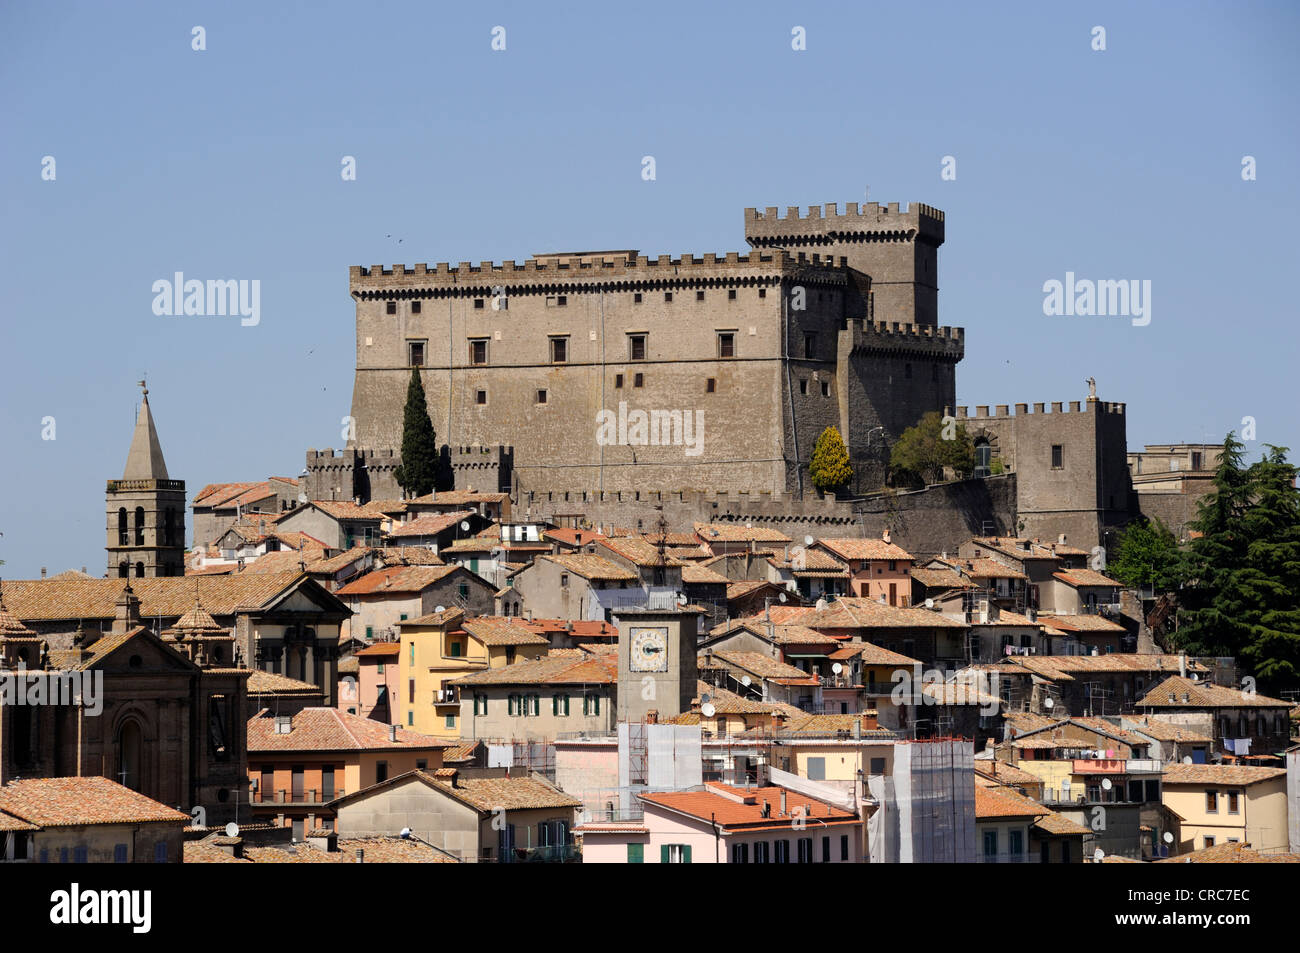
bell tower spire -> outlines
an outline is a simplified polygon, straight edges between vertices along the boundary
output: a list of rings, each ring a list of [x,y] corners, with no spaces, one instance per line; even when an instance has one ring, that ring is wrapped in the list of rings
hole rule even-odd
[[[149,402],[146,380],[139,380],[142,397],[122,479],[107,482],[107,531],[108,575],[129,578],[184,575],[184,557],[185,481],[170,479]]]

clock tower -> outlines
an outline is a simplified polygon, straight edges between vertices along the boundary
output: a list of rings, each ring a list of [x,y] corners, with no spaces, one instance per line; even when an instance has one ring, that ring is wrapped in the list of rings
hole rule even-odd
[[[694,608],[677,608],[669,610],[630,608],[614,609],[612,622],[618,630],[618,676],[617,721],[643,722],[652,709],[661,718],[669,718],[690,710],[690,703],[697,694],[697,648],[702,610]]]

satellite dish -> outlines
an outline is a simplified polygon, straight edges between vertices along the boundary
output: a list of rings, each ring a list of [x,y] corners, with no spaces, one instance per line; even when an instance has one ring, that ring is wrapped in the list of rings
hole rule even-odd
[[[470,527],[470,523],[466,520],[467,521],[461,521],[460,526],[461,531],[469,531]]]
[[[1054,707],[1054,701],[1051,697],[1047,697],[1044,701],[1044,706],[1049,709]]]
[[[1094,862],[1101,862],[1105,856],[1104,851],[1099,847],[1094,854]]]
[[[229,822],[225,828],[225,833],[227,837],[237,837],[239,833],[239,826],[234,822]]]
[[[924,604],[926,609],[934,609],[934,602],[933,598],[926,598]]]
[[[701,707],[701,713],[707,717],[712,717],[715,713],[716,710],[713,704],[709,703],[704,703]]]
[[[819,598],[815,604],[815,608],[819,611],[826,609],[828,604],[824,598]]]
[[[741,682],[743,686],[748,687],[752,681],[749,675],[742,675]]]
[[[1163,840],[1167,843],[1173,843],[1174,839],[1172,832],[1166,831],[1163,835]]]
[[[678,593],[676,601],[679,606],[685,606],[687,603],[687,597],[685,593]]]
[[[782,603],[787,603],[788,599],[786,592],[782,591],[779,595],[779,601]]]
[[[1101,787],[1105,790],[1109,791],[1113,787],[1112,783],[1109,778],[1103,778],[1101,783]]]
[[[837,675],[841,673],[843,669],[842,663],[835,662],[831,667],[833,673]]]
[[[701,701],[703,705],[708,705],[711,701],[711,694],[706,693],[701,696]]]
[[[812,535],[807,535],[804,539],[805,545],[809,546],[814,545],[815,539]]]
[[[439,605],[435,607],[435,613],[441,613],[446,611],[444,605]]]
[[[1183,764],[1192,764],[1193,762],[1191,756],[1185,756],[1183,760]]]

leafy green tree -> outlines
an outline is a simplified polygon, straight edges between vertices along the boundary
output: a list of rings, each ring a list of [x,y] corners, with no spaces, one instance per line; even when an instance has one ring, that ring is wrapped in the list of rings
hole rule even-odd
[[[918,423],[904,431],[892,449],[890,463],[896,474],[906,480],[934,483],[942,480],[945,468],[953,468],[960,476],[973,472],[975,458],[973,442],[963,426],[950,419],[946,425],[939,412],[931,412],[924,415]]]
[[[1287,449],[1269,446],[1263,459],[1247,468],[1243,462],[1242,444],[1229,432],[1215,476],[1213,491],[1200,500],[1197,518],[1190,526],[1200,534],[1192,540],[1181,574],[1185,583],[1179,598],[1183,606],[1175,639],[1180,647],[1194,654],[1237,657],[1243,669],[1266,683],[1281,685],[1300,677],[1300,493],[1294,485],[1298,468],[1286,461]]]
[[[835,490],[848,484],[853,477],[853,473],[847,448],[837,427],[829,426],[821,433],[816,442],[810,467],[810,474],[814,486],[821,491]]]
[[[401,449],[402,463],[393,472],[398,483],[409,496],[423,496],[433,491],[436,485],[439,463],[436,436],[428,411],[426,397],[418,367],[413,367],[404,411],[403,436]]]
[[[1177,587],[1182,569],[1183,560],[1174,534],[1159,519],[1134,521],[1120,534],[1115,557],[1108,565],[1108,571],[1126,586],[1135,587],[1150,585],[1158,592],[1169,591]]]

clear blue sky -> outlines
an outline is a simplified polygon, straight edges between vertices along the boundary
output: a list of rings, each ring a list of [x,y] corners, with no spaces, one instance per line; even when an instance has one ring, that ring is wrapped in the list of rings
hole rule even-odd
[[[1082,399],[1091,373],[1103,399],[1128,403],[1128,443],[1216,440],[1251,414],[1260,439],[1300,449],[1296,402],[1297,121],[1298,8],[1293,4],[726,4],[716,4],[6,3],[0,11],[0,271],[5,287],[0,345],[0,573],[16,579],[78,566],[104,573],[104,480],[121,476],[139,396],[134,382],[146,373],[169,470],[193,492],[206,483],[298,474],[306,447],[336,445],[353,386],[354,310],[347,288],[348,265],[519,259],[550,249],[636,247],[649,254],[743,250],[742,208],[864,200],[929,203],[947,211],[947,241],[940,254],[940,322],[968,329],[957,398],[966,405]],[[155,317],[151,284],[179,270],[191,277],[260,279],[262,319]],[[1044,317],[1042,284],[1065,275],[1152,281],[1152,319]],[[357,157],[357,181],[341,181],[342,156]],[[641,156],[656,156],[657,181],[641,180]],[[1258,180],[1242,181],[1242,156],[1257,157]],[[943,156],[957,158],[957,180],[940,181]],[[506,52],[490,50],[493,26],[506,26]],[[1093,26],[1106,27],[1106,52],[1090,49]],[[791,50],[792,27],[807,29],[807,51]],[[207,51],[191,50],[192,26],[205,27]],[[45,155],[56,158],[56,180],[40,178]],[[56,440],[41,440],[45,416],[56,418]]]

